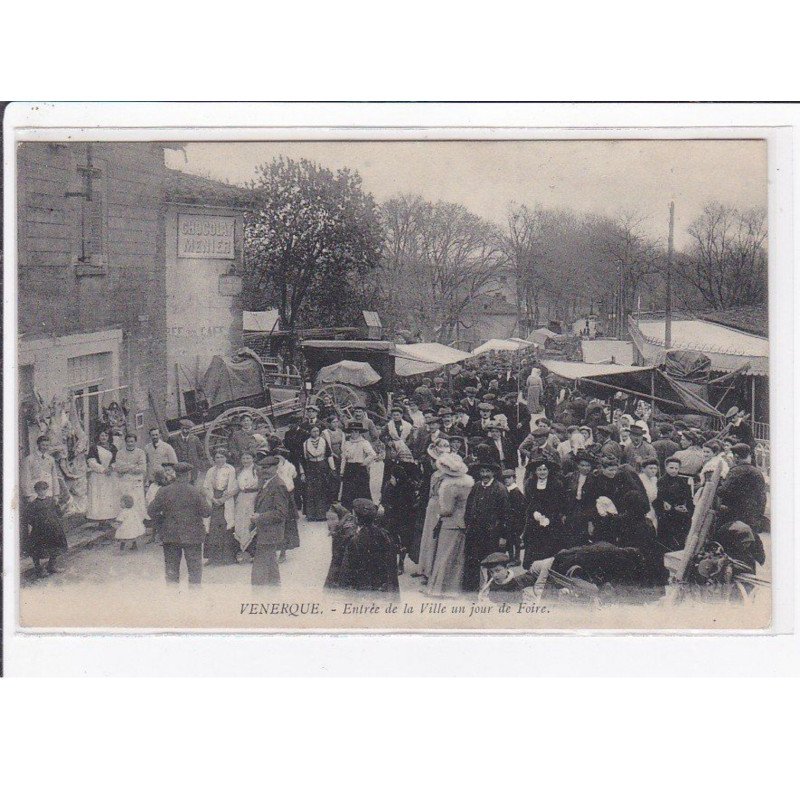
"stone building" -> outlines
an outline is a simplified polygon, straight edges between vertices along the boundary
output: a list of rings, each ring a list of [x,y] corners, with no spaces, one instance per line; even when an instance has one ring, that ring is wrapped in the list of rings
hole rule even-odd
[[[179,415],[180,370],[195,374],[215,353],[228,354],[241,343],[241,309],[236,292],[242,257],[242,218],[243,190],[166,169],[163,143],[28,143],[19,144],[17,186],[19,383],[22,412],[21,449],[26,452],[34,436],[60,413],[75,413],[87,435],[95,435],[105,409],[114,400],[128,408],[127,426],[144,442],[148,428]]]

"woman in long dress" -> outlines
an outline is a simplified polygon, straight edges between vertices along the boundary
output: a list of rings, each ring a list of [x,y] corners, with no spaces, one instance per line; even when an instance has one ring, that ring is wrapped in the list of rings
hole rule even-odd
[[[326,519],[331,540],[331,561],[329,569],[324,585],[325,589],[335,589],[339,587],[339,582],[342,562],[345,550],[350,541],[357,531],[358,525],[354,514],[338,502],[332,505],[326,513]]]
[[[322,435],[327,442],[331,450],[334,461],[334,469],[337,475],[341,462],[342,447],[345,440],[344,432],[341,429],[341,423],[338,417],[334,414],[329,417],[326,424],[326,428],[322,431]]]
[[[469,475],[467,466],[457,454],[450,454],[441,457],[437,463],[437,469],[444,473],[444,477],[439,488],[439,511],[441,523],[433,568],[425,593],[434,596],[456,595],[461,591],[465,562],[465,538],[466,530],[465,513],[468,498],[474,484],[474,479]]]
[[[116,458],[117,449],[110,441],[109,433],[105,430],[101,430],[98,434],[95,443],[90,448],[87,454],[88,482],[86,519],[98,522],[105,527],[110,527],[111,523],[117,516],[120,509],[117,479],[112,466]]]
[[[425,514],[419,551],[418,570],[413,574],[422,576],[422,583],[426,584],[431,576],[436,552],[436,540],[433,535],[440,518],[439,513],[439,490],[445,474],[437,467],[431,477],[427,504]],[[437,457],[449,451],[449,440],[447,444],[448,449],[440,448]],[[438,451],[432,444],[428,454]]]
[[[204,483],[204,489],[212,509],[204,551],[204,557],[210,565],[235,564],[238,545],[234,537],[235,521],[235,506],[234,499],[238,490],[235,468],[227,462],[227,451],[223,448],[218,448],[214,453],[214,465],[208,470]]]
[[[119,450],[113,465],[113,469],[117,477],[120,496],[129,495],[134,502],[132,515],[141,520],[145,520],[147,507],[145,497],[144,479],[147,471],[146,455],[143,449],[137,447],[137,436],[133,433],[128,433],[125,437],[125,446]]]
[[[304,505],[305,513],[307,521],[324,521],[329,504],[331,477],[335,468],[333,455],[326,439],[321,436],[321,431],[319,425],[314,425],[310,430],[309,438],[303,443],[303,458],[305,469],[305,492]]]
[[[236,477],[238,492],[235,498],[234,511],[234,537],[238,543],[239,549],[235,556],[237,562],[241,563],[247,560],[246,556],[255,536],[255,531],[251,529],[251,517],[254,512],[254,505],[260,482],[255,470],[253,454],[248,451],[243,451],[240,456],[241,468]]]
[[[342,481],[341,497],[340,502],[346,507],[352,509],[352,502],[357,498],[371,499],[369,467],[378,458],[371,444],[362,437],[367,427],[354,422],[347,428],[347,439],[342,446],[342,460],[340,470]]]
[[[563,518],[566,507],[566,499],[562,484],[552,472],[550,465],[546,459],[540,458],[532,464],[533,472],[526,481],[524,489],[527,504],[526,515],[526,524],[523,536],[524,548],[523,568],[529,569],[533,561],[551,557],[564,547],[565,541],[563,533]]]

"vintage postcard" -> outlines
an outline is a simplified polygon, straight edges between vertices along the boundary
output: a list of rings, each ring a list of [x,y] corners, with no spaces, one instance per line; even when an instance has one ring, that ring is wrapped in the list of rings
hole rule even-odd
[[[14,235],[10,281],[16,303],[6,370],[16,369],[15,404],[6,414],[7,434],[15,438],[14,530],[6,530],[6,569],[17,581],[16,625],[25,633],[105,630],[532,632],[547,630],[768,631],[773,621],[774,539],[791,535],[772,515],[769,288],[771,276],[770,136],[733,129],[566,134],[520,130],[318,133],[195,136],[189,127],[181,134],[71,130],[12,130]]]

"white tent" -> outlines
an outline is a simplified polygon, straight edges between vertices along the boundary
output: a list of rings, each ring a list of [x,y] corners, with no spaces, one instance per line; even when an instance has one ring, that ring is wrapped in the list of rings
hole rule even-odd
[[[447,365],[457,363],[471,357],[471,353],[455,349],[439,343],[402,344],[395,345],[396,354],[395,369],[396,374],[402,377],[410,376],[438,370]]]
[[[498,351],[515,351],[536,346],[535,344],[524,339],[514,338],[506,339],[491,339],[473,350],[471,354],[474,356],[489,352]]]
[[[270,309],[257,312],[243,311],[243,330],[249,332],[270,333],[280,331],[279,314],[278,309]]]

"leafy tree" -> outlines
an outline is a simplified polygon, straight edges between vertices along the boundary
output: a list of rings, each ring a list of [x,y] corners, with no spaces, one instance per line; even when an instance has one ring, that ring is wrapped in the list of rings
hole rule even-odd
[[[308,160],[297,161],[280,157],[258,167],[256,180],[251,184],[254,200],[252,208],[245,213],[244,251],[248,302],[253,310],[277,307],[282,327],[289,330],[305,325],[339,325],[355,321],[365,297],[364,287],[370,272],[378,267],[383,235],[378,209],[371,194],[364,193],[359,173],[344,169],[334,172]]]

